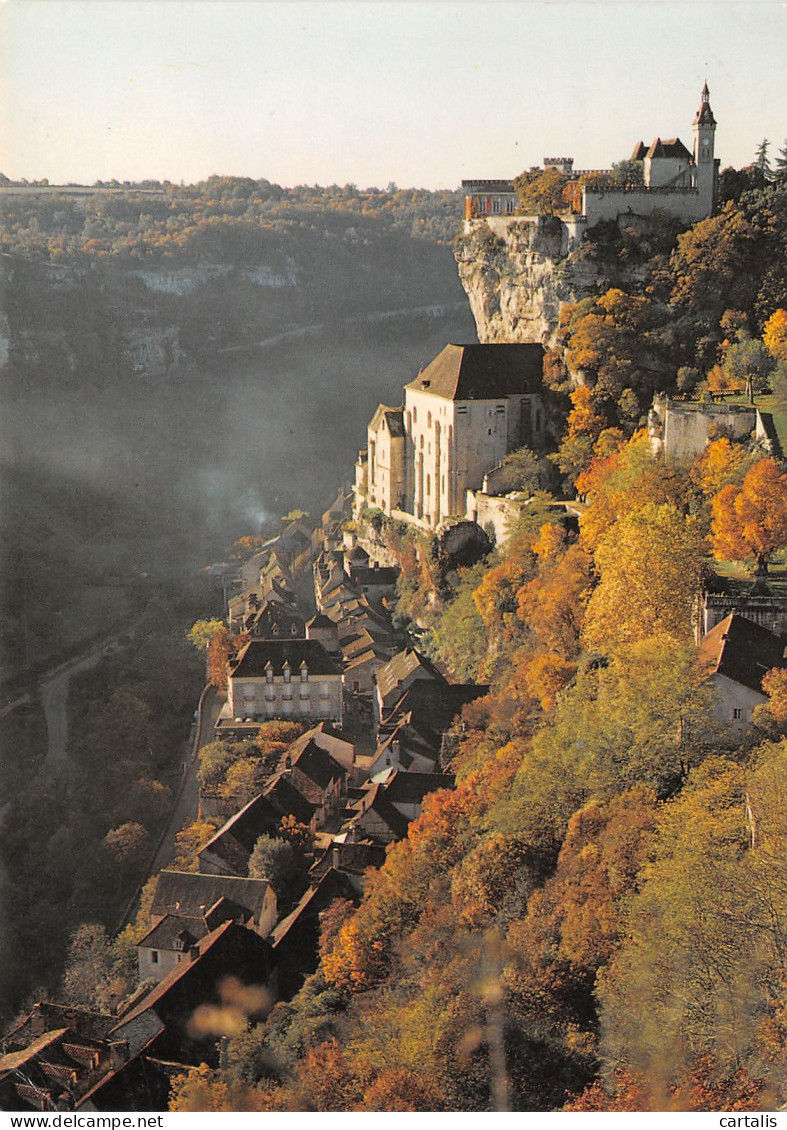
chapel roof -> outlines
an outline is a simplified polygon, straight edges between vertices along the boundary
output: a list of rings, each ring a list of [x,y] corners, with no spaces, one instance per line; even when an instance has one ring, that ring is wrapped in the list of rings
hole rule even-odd
[[[416,391],[424,391],[448,400],[484,400],[534,392],[541,389],[544,351],[543,346],[537,343],[524,344],[446,345],[438,355],[406,388]]]

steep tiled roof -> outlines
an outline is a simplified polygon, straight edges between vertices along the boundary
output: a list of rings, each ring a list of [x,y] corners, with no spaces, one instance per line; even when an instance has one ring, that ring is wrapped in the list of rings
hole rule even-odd
[[[709,90],[706,81],[701,94],[701,103],[693,124],[712,125],[716,124],[709,102]]]
[[[279,825],[282,813],[265,795],[259,794],[223,825],[215,835],[198,853],[198,857],[213,856],[225,863],[229,870],[245,872],[248,859],[258,838],[264,834],[271,834]],[[205,879],[222,878],[221,876],[204,875]]]
[[[461,712],[464,705],[488,693],[489,688],[483,685],[467,684],[449,684],[443,681],[418,680],[412,684],[402,697],[392,708],[386,719],[388,726],[402,719],[405,715],[409,714],[414,725],[424,733],[435,732],[439,733],[448,729],[454,720]]]
[[[168,1024],[167,1016],[160,1011],[163,1003],[178,985],[182,987],[176,1006],[180,1011],[184,997],[188,999],[191,1012],[201,1001],[213,999],[221,976],[237,972],[241,979],[249,979],[249,970],[256,966],[254,982],[264,984],[273,966],[272,948],[254,932],[230,922],[225,922],[198,942],[193,960],[179,964],[154,988],[117,1021],[111,1032],[121,1038],[126,1027],[152,1009]],[[241,958],[242,967],[236,966],[233,959]],[[183,992],[184,982],[191,982],[187,991]]]
[[[415,391],[425,391],[449,400],[486,400],[541,390],[544,349],[539,343],[522,344],[447,345],[435,359],[406,387]]]
[[[297,752],[284,755],[285,764],[288,760],[291,767],[296,768],[309,779],[323,789],[329,785],[331,781],[339,779],[345,776],[345,770],[328,752],[320,747],[314,741],[310,741]]]
[[[419,652],[412,648],[406,648],[390,660],[377,674],[377,686],[384,700],[400,685],[418,671],[429,679],[445,683],[444,678],[429,660]]]
[[[656,138],[645,155],[650,158],[678,158],[691,159],[692,155],[679,138],[668,139],[664,141],[660,138]]]
[[[340,673],[338,668],[321,643],[315,640],[295,639],[252,639],[239,653],[237,663],[231,673],[233,678],[264,678],[269,661],[276,675],[280,675],[286,661],[296,676],[302,663],[306,663],[309,673],[316,675],[336,675]]]
[[[396,771],[389,778],[385,784],[385,796],[393,804],[419,804],[427,794],[442,789],[453,789],[455,782],[453,775],[439,774],[417,773]]]
[[[183,917],[171,915],[167,915],[136,944],[143,947],[162,950],[173,950],[178,939],[183,942],[183,948],[187,949],[209,933],[209,929],[204,917]]]
[[[761,681],[766,672],[772,668],[784,666],[784,639],[739,614],[733,613],[720,622],[703,637],[700,646],[700,660],[706,679],[717,673],[762,694]]]
[[[647,154],[648,150],[641,139],[634,148],[631,158],[632,161],[636,161],[643,160]]]
[[[180,918],[204,918],[218,901],[223,898],[246,910],[257,918],[262,907],[269,884],[264,880],[258,879],[164,870],[160,873],[151,909],[151,915],[171,915]],[[238,823],[240,817],[253,805],[253,800],[227,824]]]

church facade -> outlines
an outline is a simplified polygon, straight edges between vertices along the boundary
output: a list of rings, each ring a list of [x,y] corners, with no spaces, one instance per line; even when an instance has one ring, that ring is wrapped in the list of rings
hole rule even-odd
[[[493,345],[449,345],[404,388],[404,402],[398,407],[379,406],[367,430],[367,446],[360,452],[356,467],[354,516],[358,517],[365,508],[379,509],[387,515],[412,520],[432,530],[448,519],[465,518],[468,491],[480,488],[486,475],[511,451],[524,445],[542,451],[547,437],[542,383],[543,347],[539,344],[497,344]]]

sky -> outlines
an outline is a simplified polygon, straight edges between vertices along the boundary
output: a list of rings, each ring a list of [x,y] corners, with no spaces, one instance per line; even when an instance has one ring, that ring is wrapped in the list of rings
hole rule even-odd
[[[605,167],[629,156],[637,141],[678,135],[691,148],[691,125],[706,78],[717,123],[716,148],[722,167],[750,164],[759,141],[768,137],[773,157],[787,142],[787,4],[758,0],[703,2],[535,2],[483,0],[285,0],[0,0],[0,172],[14,179],[91,184],[100,179],[198,181],[212,174],[252,176],[288,186],[299,184],[457,188],[462,178],[509,178],[549,156],[573,156],[577,168]]]

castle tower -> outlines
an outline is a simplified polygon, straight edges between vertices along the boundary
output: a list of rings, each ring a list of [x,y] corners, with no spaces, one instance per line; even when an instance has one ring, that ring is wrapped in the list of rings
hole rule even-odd
[[[709,101],[709,91],[706,81],[701,92],[701,103],[693,122],[695,175],[704,214],[708,216],[712,214],[716,197],[716,187],[718,168],[718,162],[714,156],[714,143],[716,123]]]

